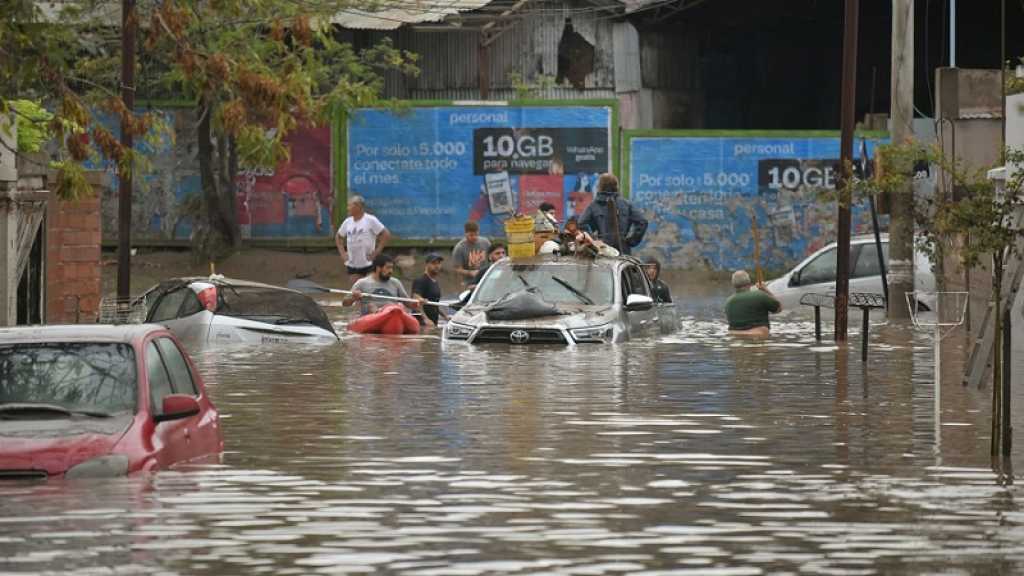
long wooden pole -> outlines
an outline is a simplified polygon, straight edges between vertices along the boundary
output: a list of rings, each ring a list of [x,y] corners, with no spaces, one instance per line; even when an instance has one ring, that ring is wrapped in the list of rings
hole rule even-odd
[[[756,283],[760,284],[764,282],[763,270],[761,264],[761,242],[760,231],[758,226],[756,214],[752,214],[752,221],[751,228],[754,246],[753,249],[754,257],[755,279]]]
[[[133,182],[131,166],[126,170],[119,167],[118,216],[118,250],[117,297],[123,301],[130,297],[131,224],[132,196]],[[122,12],[121,97],[129,115],[134,112],[135,80],[135,53],[137,18],[135,12],[135,0],[122,0]],[[133,135],[122,118],[120,143],[128,153],[133,149]]]

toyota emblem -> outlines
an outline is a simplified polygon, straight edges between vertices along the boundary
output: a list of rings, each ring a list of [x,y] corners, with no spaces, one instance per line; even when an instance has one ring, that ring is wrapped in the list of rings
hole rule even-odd
[[[516,344],[525,344],[529,342],[530,338],[530,334],[525,330],[513,330],[509,336],[511,343]]]

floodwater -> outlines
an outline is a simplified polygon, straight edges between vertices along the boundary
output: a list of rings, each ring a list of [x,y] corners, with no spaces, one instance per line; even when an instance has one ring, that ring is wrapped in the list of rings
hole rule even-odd
[[[770,574],[1016,574],[1024,572],[1024,514],[1011,473],[993,471],[989,457],[989,389],[965,389],[954,378],[943,384],[940,424],[934,418],[931,337],[904,327],[873,325],[869,364],[861,363],[856,333],[848,349],[815,342],[811,322],[777,322],[774,336],[765,343],[727,339],[718,316],[720,298],[690,299],[680,332],[654,341],[574,349],[443,346],[436,335],[402,338],[346,336],[337,346],[195,350],[212,397],[223,414],[226,449],[221,462],[193,464],[152,475],[105,482],[0,483],[0,573],[119,574],[383,574],[476,576],[486,574],[693,574],[727,576]]]

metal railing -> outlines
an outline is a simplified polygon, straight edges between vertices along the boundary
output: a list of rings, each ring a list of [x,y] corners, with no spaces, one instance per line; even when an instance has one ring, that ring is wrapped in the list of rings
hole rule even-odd
[[[147,307],[145,298],[137,296],[125,299],[121,299],[114,297],[104,298],[100,301],[98,322],[102,324],[136,324],[144,322],[147,314]]]
[[[860,308],[862,312],[862,340],[861,353],[862,361],[867,361],[868,351],[870,310],[875,309],[886,309],[886,298],[881,294],[851,292],[848,297],[848,307]],[[800,300],[800,304],[814,307],[815,335],[817,341],[821,342],[821,308],[835,309],[835,294],[821,293],[805,293]]]

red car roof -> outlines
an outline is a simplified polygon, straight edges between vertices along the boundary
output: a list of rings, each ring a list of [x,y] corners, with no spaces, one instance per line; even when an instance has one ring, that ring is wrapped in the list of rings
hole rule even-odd
[[[165,327],[153,324],[104,325],[99,324],[82,324],[78,325],[62,325],[30,326],[6,328],[0,328],[0,345],[5,344],[56,342],[115,342],[132,343],[154,332],[167,332]]]

